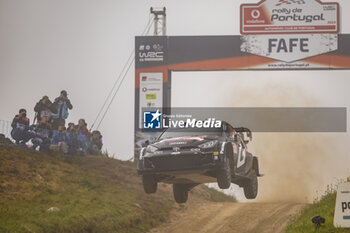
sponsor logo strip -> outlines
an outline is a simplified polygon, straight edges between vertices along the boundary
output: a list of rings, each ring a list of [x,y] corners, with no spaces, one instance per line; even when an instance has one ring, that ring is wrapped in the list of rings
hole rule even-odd
[[[245,26],[244,29],[246,31],[256,31],[260,30],[267,31],[271,31],[271,33],[275,33],[279,31],[282,32],[286,32],[284,33],[290,32],[303,30],[304,31],[310,31],[314,33],[314,30],[328,30],[332,31],[336,29],[336,26]]]

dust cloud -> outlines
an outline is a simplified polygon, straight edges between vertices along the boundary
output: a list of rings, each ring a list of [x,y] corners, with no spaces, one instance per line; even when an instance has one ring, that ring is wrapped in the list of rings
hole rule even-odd
[[[349,167],[349,160],[344,145],[347,146],[346,138],[344,140],[344,134],[333,133],[253,133],[253,142],[247,146],[251,152],[259,157],[260,171],[265,176],[259,179],[259,192],[257,201],[266,202],[301,202],[299,203],[311,202],[322,194],[326,186],[341,176]],[[249,90],[241,90],[233,94],[232,99],[239,99],[239,106],[237,106],[237,101],[226,103],[231,107],[328,107],[327,105],[323,105],[303,91],[302,87],[295,85],[288,85],[280,83],[269,83],[260,87],[254,86],[249,87]]]
[[[324,135],[298,134],[292,133],[285,134],[274,133],[261,133],[255,137],[253,150],[259,155],[261,171],[265,176],[259,180],[259,193],[258,200],[272,202],[276,201],[301,202],[309,202],[318,196],[317,189],[320,193],[323,186],[327,185],[327,178],[332,177],[334,168],[334,155],[330,149],[335,145],[335,140],[331,137]]]

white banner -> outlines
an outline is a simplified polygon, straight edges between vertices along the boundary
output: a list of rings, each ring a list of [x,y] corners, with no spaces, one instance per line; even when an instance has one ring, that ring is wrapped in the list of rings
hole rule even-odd
[[[337,227],[350,228],[350,183],[345,183],[347,184],[343,184],[339,185],[337,193],[335,210],[334,221],[334,226]]]
[[[242,37],[241,51],[269,58],[288,63],[292,63],[309,57],[315,56],[334,51],[338,49],[338,34],[305,34],[287,35],[281,34],[279,35],[248,35]]]

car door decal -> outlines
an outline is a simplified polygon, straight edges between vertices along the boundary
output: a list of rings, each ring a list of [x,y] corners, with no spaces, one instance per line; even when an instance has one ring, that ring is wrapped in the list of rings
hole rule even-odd
[[[224,141],[221,146],[220,154],[224,154],[225,146],[226,143]]]
[[[245,162],[246,155],[246,151],[244,147],[243,147],[241,143],[240,142],[239,149],[239,150],[237,162],[237,168],[241,167]]]

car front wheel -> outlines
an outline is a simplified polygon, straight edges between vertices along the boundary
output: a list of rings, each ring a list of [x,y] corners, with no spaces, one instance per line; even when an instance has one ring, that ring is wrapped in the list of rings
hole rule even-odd
[[[228,189],[230,187],[231,183],[231,170],[230,166],[229,159],[226,158],[225,164],[223,169],[217,171],[217,182],[220,189]]]
[[[157,191],[157,181],[155,176],[147,174],[142,176],[142,181],[145,193],[149,194],[154,193]]]

